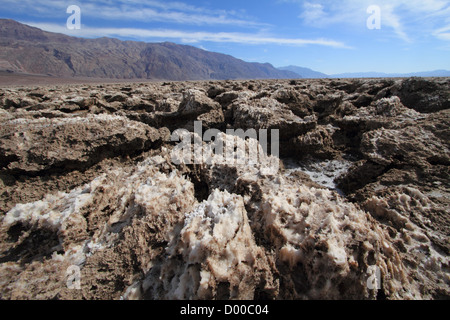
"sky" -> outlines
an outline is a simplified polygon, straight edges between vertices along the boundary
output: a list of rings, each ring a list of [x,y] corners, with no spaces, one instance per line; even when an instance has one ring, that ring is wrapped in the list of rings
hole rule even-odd
[[[110,37],[126,40],[153,42],[163,42],[167,41],[194,46],[205,50],[224,53],[249,62],[270,63],[276,67],[292,65],[306,67],[328,74],[351,72],[364,72],[407,73],[443,69],[450,70],[450,0],[275,0],[179,1],[147,0],[82,0],[57,1],[53,0],[0,0],[0,18],[8,18],[49,31],[87,38]],[[73,29],[74,11],[67,12],[68,7],[74,5],[80,8],[80,29]]]

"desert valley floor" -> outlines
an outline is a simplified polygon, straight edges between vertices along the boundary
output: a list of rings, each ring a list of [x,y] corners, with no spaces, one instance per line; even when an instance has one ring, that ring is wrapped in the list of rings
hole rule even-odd
[[[450,297],[450,78],[409,78],[393,79],[249,80],[231,81],[60,84],[1,86],[0,95],[0,298],[5,299],[439,299]],[[226,130],[279,130],[279,156],[266,155],[280,167],[277,172],[269,172],[260,161],[222,162],[210,147],[219,140],[201,142],[209,161],[192,163],[174,161],[173,152],[178,144],[170,138],[177,129],[186,129],[195,141],[194,121],[201,121],[203,132],[213,128],[220,131],[220,140],[234,139]],[[249,149],[252,139],[242,139],[242,144]]]

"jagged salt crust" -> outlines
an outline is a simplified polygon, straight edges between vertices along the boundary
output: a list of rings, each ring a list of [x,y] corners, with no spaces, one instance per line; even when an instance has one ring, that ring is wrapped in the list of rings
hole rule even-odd
[[[267,276],[266,282],[271,276],[263,250],[255,244],[244,206],[244,202],[241,196],[230,194],[226,191],[222,192],[216,189],[207,200],[195,207],[193,211],[186,214],[185,224],[178,237],[171,242],[166,250],[167,258],[161,266],[161,274],[159,278],[148,278],[143,281],[143,290],[151,289],[155,298],[168,299],[209,299],[213,298],[238,299],[253,299],[255,290]]]
[[[48,231],[57,235],[60,244],[57,248],[49,249],[50,259],[44,261],[44,265],[51,265],[57,269],[57,281],[51,285],[58,285],[59,290],[64,289],[65,270],[71,265],[76,265],[82,269],[89,263],[89,259],[110,248],[114,249],[121,241],[121,235],[133,222],[137,215],[142,215],[146,217],[148,225],[153,227],[162,226],[158,231],[157,237],[167,241],[170,239],[171,226],[178,221],[182,212],[191,208],[195,200],[193,187],[192,183],[188,181],[176,172],[166,175],[155,168],[154,164],[158,162],[158,158],[149,158],[132,170],[115,169],[103,175],[83,187],[75,189],[69,193],[59,193],[55,195],[49,195],[42,200],[33,203],[17,205],[7,213],[2,222],[1,228],[5,230],[15,225],[23,225],[37,232]],[[23,281],[18,281],[8,285],[7,291],[13,295],[24,285]],[[10,262],[1,265],[0,273],[7,272],[14,264]],[[143,266],[145,272],[148,265]]]
[[[254,163],[227,164],[239,172],[240,181],[228,181],[223,190],[214,189],[206,200],[200,203],[195,201],[193,185],[175,169],[166,175],[159,171],[167,162],[162,156],[146,159],[133,170],[117,169],[101,176],[90,183],[67,194],[61,193],[30,204],[18,205],[8,212],[3,221],[3,229],[18,223],[31,225],[36,230],[44,229],[56,232],[65,254],[53,252],[51,262],[62,266],[77,265],[89,276],[107,256],[134,254],[138,253],[138,280],[132,280],[120,296],[126,299],[148,297],[160,299],[251,299],[259,297],[288,298],[315,298],[376,297],[378,288],[393,297],[410,296],[414,293],[404,293],[401,286],[408,281],[398,254],[391,244],[388,236],[367,213],[344,200],[334,192],[290,183],[282,177],[262,174],[263,169]],[[215,154],[209,154],[212,161],[202,164],[198,170],[209,176],[209,183],[213,186],[215,177],[210,174],[217,168],[224,171],[224,165]],[[239,189],[237,185],[245,189],[260,188],[261,200],[254,202],[251,196],[231,193],[227,189]],[[380,269],[382,287],[367,287],[368,280],[374,268]],[[162,251],[149,243],[168,243]],[[153,234],[147,234],[149,227]],[[225,140],[231,137],[221,136]]]
[[[400,254],[404,260],[408,259],[410,265],[415,266],[409,269],[409,276],[418,280],[410,283],[411,291],[420,292],[423,285],[445,289],[450,283],[450,275],[448,271],[450,264],[450,260],[448,256],[431,241],[431,237],[439,237],[433,229],[428,227],[431,223],[430,219],[422,215],[417,220],[413,212],[419,211],[427,214],[431,217],[433,212],[437,214],[435,206],[431,200],[417,189],[410,187],[403,187],[402,190],[395,191],[389,196],[385,198],[374,196],[364,203],[364,207],[376,217],[388,221],[392,226],[393,241],[401,250]],[[444,238],[439,240],[445,243],[448,239]],[[412,259],[409,257],[415,257],[416,259]]]
[[[1,236],[0,291],[3,299],[278,299],[445,298],[449,296],[448,225],[448,123],[448,80],[405,80],[362,80],[184,83],[68,87],[2,90],[1,94],[0,159],[0,204],[2,208]],[[168,132],[180,128],[196,131],[192,121],[202,121],[203,129],[279,129],[281,156],[294,158],[301,163],[297,168],[282,168],[279,157],[265,156],[252,137],[245,141],[220,133],[213,142],[188,147],[186,155],[171,144]],[[71,290],[66,282],[71,270],[80,270],[80,290]],[[230,148],[224,155],[216,152],[218,142],[232,142],[244,148]],[[323,186],[335,188],[334,179],[350,201],[310,180],[306,173]],[[342,160],[346,154],[356,161],[353,165]],[[191,141],[203,141],[195,134],[187,133]]]

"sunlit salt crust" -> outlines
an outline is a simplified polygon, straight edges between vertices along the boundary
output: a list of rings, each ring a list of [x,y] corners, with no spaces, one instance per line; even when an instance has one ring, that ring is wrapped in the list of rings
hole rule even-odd
[[[211,190],[207,200],[199,201],[195,198],[193,184],[182,175],[168,157],[157,156],[148,158],[132,169],[115,169],[68,193],[49,195],[42,200],[27,204],[19,204],[7,213],[2,222],[4,229],[20,222],[35,229],[46,229],[57,233],[64,253],[53,252],[51,259],[56,266],[78,265],[82,270],[89,259],[99,253],[120,243],[121,231],[132,226],[135,220],[166,218],[169,229],[164,228],[164,220],[159,224],[155,234],[168,243],[161,254],[152,260],[146,257],[136,257],[146,262],[139,273],[140,277],[122,292],[122,299],[136,299],[148,296],[158,299],[210,299],[214,298],[253,299],[257,291],[276,292],[280,289],[280,276],[284,286],[291,287],[297,298],[342,298],[342,287],[346,288],[345,294],[351,296],[354,291],[368,298],[376,298],[378,288],[369,287],[369,278],[378,270],[384,292],[394,298],[420,298],[418,285],[408,286],[410,277],[389,235],[368,213],[380,215],[404,227],[410,243],[410,250],[423,250],[423,246],[432,247],[427,235],[421,233],[407,217],[408,207],[420,205],[427,211],[428,197],[413,189],[405,189],[406,194],[394,194],[390,202],[400,202],[405,211],[400,214],[389,207],[393,204],[375,197],[365,204],[365,210],[347,201],[331,190],[315,188],[291,182],[286,177],[263,173],[265,166],[257,163],[225,163],[214,153],[206,153],[211,161],[198,165],[198,170],[207,177],[210,184],[219,186]],[[444,271],[449,260],[434,250],[423,261],[419,268],[436,270],[445,282],[449,274]],[[87,223],[86,218],[90,213],[94,213],[106,221],[83,241],[71,241],[73,232],[83,231]],[[239,186],[250,186],[260,190],[261,198],[255,202],[248,193],[241,195],[227,191]],[[99,201],[105,194],[112,210],[105,218]],[[238,180],[221,180],[220,173],[232,169],[237,173]],[[274,265],[287,273],[281,275],[274,271]],[[164,168],[171,168],[169,173],[160,172]],[[139,246],[149,246],[143,241]],[[224,134],[223,139],[231,139]]]

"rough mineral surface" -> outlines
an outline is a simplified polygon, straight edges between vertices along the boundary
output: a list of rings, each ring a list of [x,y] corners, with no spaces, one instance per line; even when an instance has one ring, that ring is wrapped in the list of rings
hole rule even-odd
[[[234,81],[68,85],[29,87],[7,87],[0,90],[0,298],[5,299],[437,299],[450,298],[450,79],[409,79]],[[266,154],[275,143],[279,136],[279,153]],[[260,142],[269,141],[264,149],[250,133],[253,128]],[[181,141],[189,143],[180,149]]]

